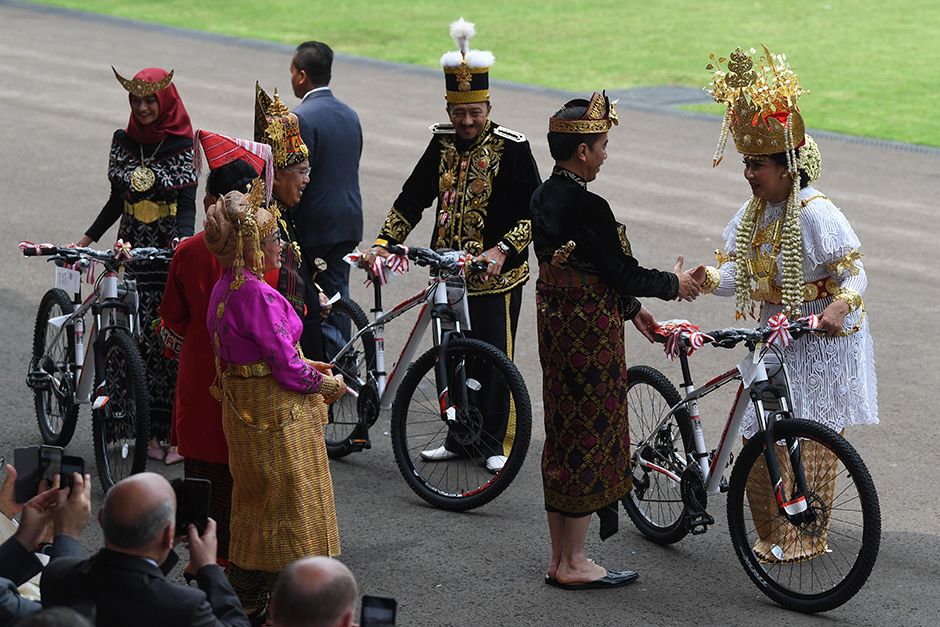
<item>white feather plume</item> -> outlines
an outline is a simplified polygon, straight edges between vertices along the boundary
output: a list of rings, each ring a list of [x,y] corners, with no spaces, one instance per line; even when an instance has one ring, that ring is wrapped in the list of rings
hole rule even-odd
[[[469,51],[469,41],[475,34],[475,27],[474,23],[468,22],[462,17],[460,19],[450,24],[450,35],[454,40],[460,52],[464,54]]]

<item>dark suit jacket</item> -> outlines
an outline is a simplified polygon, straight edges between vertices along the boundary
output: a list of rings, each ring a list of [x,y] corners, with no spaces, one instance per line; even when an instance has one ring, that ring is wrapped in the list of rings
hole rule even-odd
[[[0,627],[11,625],[24,616],[37,612],[42,608],[39,603],[21,597],[17,588],[42,570],[42,563],[34,553],[24,548],[15,538],[11,537],[0,546]],[[69,536],[60,535],[55,538],[53,544],[52,559],[68,556],[81,557],[83,553],[78,542]]]
[[[87,560],[65,558],[52,561],[44,571],[40,586],[44,605],[63,605],[79,607],[92,603],[96,606],[96,626],[104,627],[133,625],[137,627],[188,626],[234,626],[249,627],[250,623],[235,593],[218,565],[205,566],[197,572],[198,589],[188,587],[168,582],[159,568],[147,560],[104,548]]]
[[[358,171],[362,147],[362,132],[358,116],[350,107],[337,99],[328,88],[311,94],[295,108],[294,113],[298,116],[302,138],[310,152],[310,180],[297,207],[293,210],[301,246],[307,249],[349,241],[358,242],[362,240],[363,220]]]

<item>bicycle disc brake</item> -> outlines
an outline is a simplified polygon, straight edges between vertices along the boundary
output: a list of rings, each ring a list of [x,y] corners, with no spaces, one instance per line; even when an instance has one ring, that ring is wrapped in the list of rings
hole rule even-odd
[[[451,428],[451,432],[456,442],[464,446],[469,446],[478,443],[482,433],[483,419],[481,411],[475,406],[470,405],[463,409],[458,409],[457,416],[457,423]]]
[[[703,534],[707,531],[707,527],[714,524],[714,518],[706,512],[707,500],[707,494],[701,470],[695,463],[691,463],[685,468],[680,478],[680,492],[685,508],[684,518],[687,529],[693,535]]]

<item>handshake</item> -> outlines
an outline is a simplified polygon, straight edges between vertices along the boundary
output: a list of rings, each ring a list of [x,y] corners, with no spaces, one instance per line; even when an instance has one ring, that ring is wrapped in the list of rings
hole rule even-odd
[[[684,256],[680,255],[674,267],[674,271],[679,281],[679,288],[677,296],[677,300],[682,301],[693,301],[702,293],[702,289],[706,279],[706,269],[704,264],[700,264],[690,270],[682,271],[682,267],[684,263]]]

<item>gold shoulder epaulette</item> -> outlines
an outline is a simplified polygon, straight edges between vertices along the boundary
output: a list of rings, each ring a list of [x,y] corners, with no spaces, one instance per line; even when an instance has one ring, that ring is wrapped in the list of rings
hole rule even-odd
[[[455,130],[453,125],[449,123],[437,123],[430,126],[429,129],[433,134],[442,134],[451,135],[455,134]]]
[[[494,134],[511,140],[518,143],[521,143],[526,141],[525,135],[521,133],[499,125],[493,132]]]

